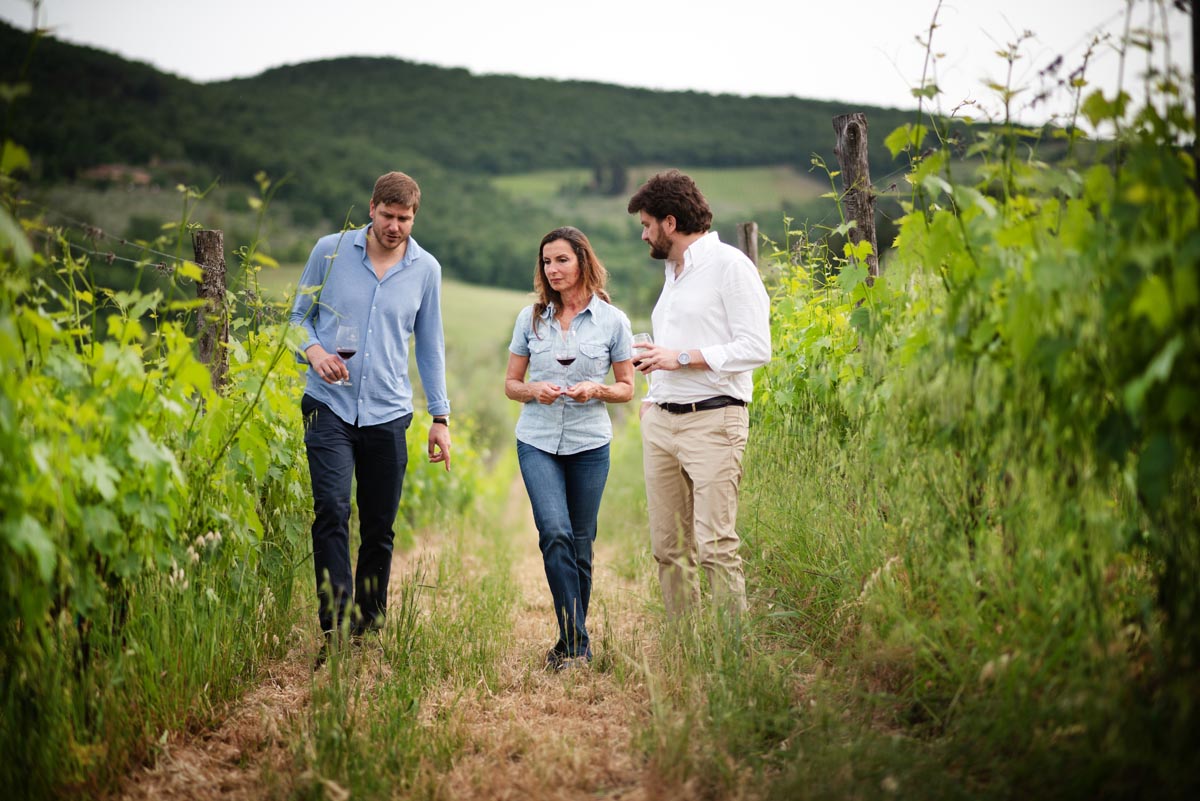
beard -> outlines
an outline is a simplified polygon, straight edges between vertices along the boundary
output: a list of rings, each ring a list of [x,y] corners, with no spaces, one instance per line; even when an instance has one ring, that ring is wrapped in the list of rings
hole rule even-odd
[[[670,245],[664,238],[657,240],[647,240],[650,250],[651,257],[657,260],[665,260],[669,257]]]
[[[403,231],[399,231],[390,233],[372,226],[372,230],[371,234],[382,247],[389,250],[393,250],[399,247],[407,239],[407,235]]]

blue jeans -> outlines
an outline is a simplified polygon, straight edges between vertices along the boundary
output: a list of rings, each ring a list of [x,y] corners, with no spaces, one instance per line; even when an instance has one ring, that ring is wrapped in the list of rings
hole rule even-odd
[[[326,635],[337,630],[348,615],[351,600],[359,608],[351,627],[359,632],[382,624],[386,605],[394,538],[393,526],[397,515],[407,463],[406,431],[413,416],[409,414],[380,425],[361,427],[345,423],[325,405],[305,394],[301,402],[314,505],[312,533],[319,622]],[[352,478],[356,478],[361,540],[354,574],[350,570],[349,527]]]
[[[559,628],[559,638],[553,649],[559,655],[573,657],[591,655],[586,619],[591,592],[593,543],[596,537],[598,512],[609,469],[609,445],[570,455],[551,454],[518,440],[517,445],[518,459],[539,534],[539,544]]]

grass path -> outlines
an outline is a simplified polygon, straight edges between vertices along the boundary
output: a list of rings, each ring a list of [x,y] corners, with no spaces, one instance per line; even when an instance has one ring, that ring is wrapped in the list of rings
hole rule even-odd
[[[564,799],[585,796],[636,800],[656,796],[647,785],[648,773],[632,740],[648,712],[647,694],[639,665],[649,658],[644,591],[636,575],[620,575],[620,544],[602,536],[597,545],[595,591],[590,625],[597,658],[594,667],[555,674],[544,670],[542,659],[554,638],[553,615],[527,498],[519,478],[511,486],[500,530],[512,549],[510,579],[516,590],[512,627],[490,687],[456,674],[429,690],[422,705],[422,726],[454,726],[465,740],[447,771],[424,775],[418,783],[444,799]],[[313,637],[301,624],[291,633],[292,644],[285,658],[269,666],[261,682],[226,711],[217,726],[194,734],[173,733],[163,742],[155,764],[128,777],[118,795],[124,799],[253,799],[290,797],[298,784],[310,784],[311,777],[296,776],[297,755],[315,684],[312,671]],[[405,576],[417,565],[438,559],[438,544],[424,536],[416,547],[394,558],[393,577]],[[463,559],[463,581],[470,581],[496,567],[477,559]],[[338,798],[345,790],[331,783],[324,788],[326,797]]]
[[[437,715],[440,706],[452,706],[469,740],[447,775],[441,777],[439,796],[448,799],[576,799],[582,797],[646,799],[644,766],[635,759],[630,740],[647,707],[644,686],[631,679],[628,671],[611,670],[615,659],[628,659],[609,652],[610,643],[632,643],[645,625],[644,608],[635,585],[612,570],[615,545],[599,541],[596,556],[596,591],[589,628],[597,654],[595,668],[556,673],[545,671],[542,659],[555,638],[552,608],[527,497],[518,478],[510,492],[505,529],[514,533],[513,579],[519,591],[513,629],[498,670],[498,680],[493,690],[463,698],[453,685],[435,691],[429,714]]]

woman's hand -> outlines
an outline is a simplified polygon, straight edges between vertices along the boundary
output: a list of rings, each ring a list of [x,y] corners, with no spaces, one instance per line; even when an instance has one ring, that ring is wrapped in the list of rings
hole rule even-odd
[[[527,389],[532,395],[532,399],[542,404],[547,405],[554,403],[564,392],[563,388],[558,385],[548,382],[530,382],[525,385]]]
[[[567,396],[579,403],[584,403],[591,399],[599,396],[605,387],[597,382],[589,381],[582,381],[567,388],[564,391]]]
[[[524,380],[529,362],[529,357],[510,353],[505,382],[505,394],[509,399],[523,403],[534,401],[547,405],[552,404],[563,392],[561,386],[548,382],[531,382],[527,384]]]

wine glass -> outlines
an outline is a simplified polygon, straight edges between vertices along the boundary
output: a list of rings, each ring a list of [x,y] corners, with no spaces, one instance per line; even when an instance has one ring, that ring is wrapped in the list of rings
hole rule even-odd
[[[359,346],[359,327],[354,324],[340,324],[337,330],[335,341],[335,352],[343,361],[347,361],[355,355]],[[351,381],[347,378],[332,382],[332,383],[341,386],[352,386]]]
[[[573,329],[567,328],[554,339],[553,357],[564,369],[564,385],[566,382],[566,375],[569,367],[576,359],[578,354],[577,335]]]
[[[653,339],[650,333],[638,333],[633,335],[632,342],[634,346],[642,344],[653,344]],[[639,357],[644,353],[643,349],[634,347],[633,352],[633,366],[635,369],[640,366],[642,359]]]

